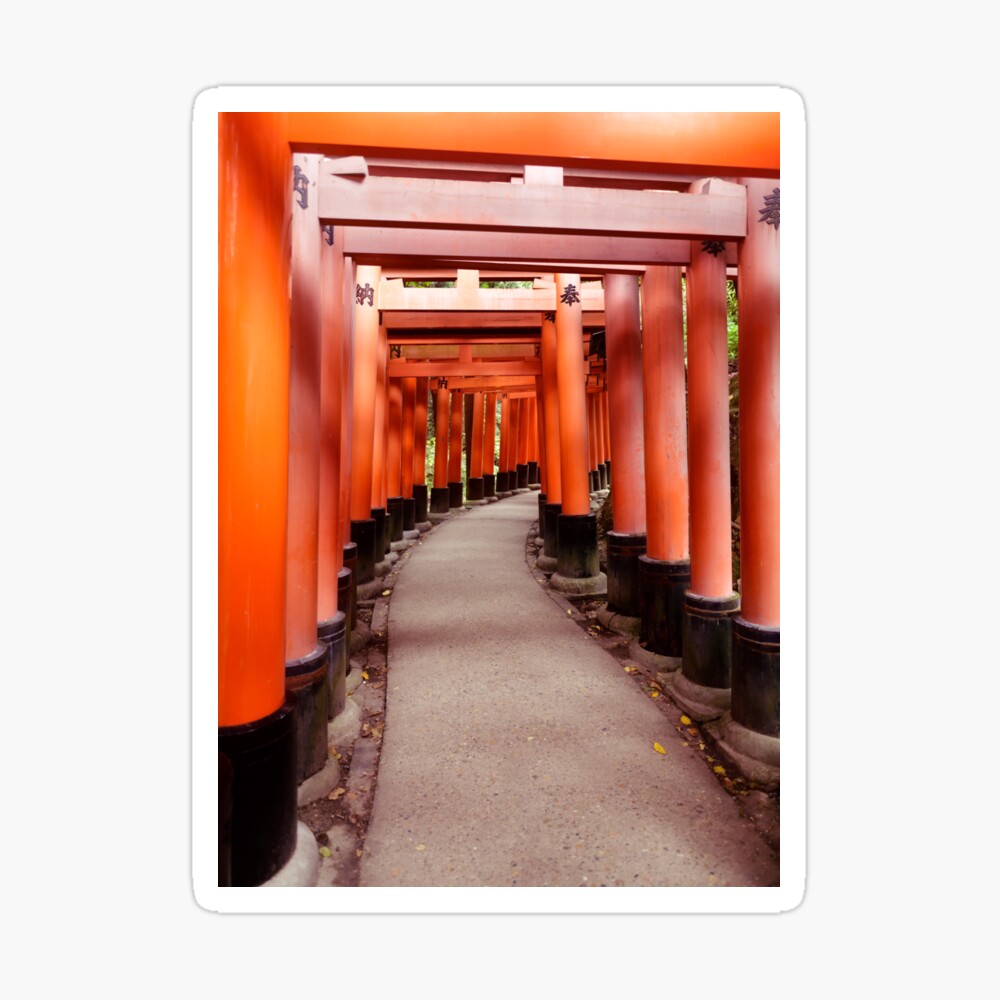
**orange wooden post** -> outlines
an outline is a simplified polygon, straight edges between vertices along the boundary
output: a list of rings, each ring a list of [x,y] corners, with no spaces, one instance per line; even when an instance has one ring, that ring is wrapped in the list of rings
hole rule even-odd
[[[342,344],[344,276],[344,264],[341,250],[343,235],[331,226],[324,227],[320,248],[321,370],[320,384],[321,408],[319,490],[319,557],[316,616],[318,639],[328,647],[328,683],[329,689],[328,720],[334,718],[346,706],[346,688],[349,594],[344,594],[344,585],[350,587],[350,569],[342,578],[344,550],[341,517],[341,402],[343,395],[343,349]]]
[[[390,566],[385,557],[391,547],[389,518],[387,508],[386,471],[386,455],[388,439],[387,405],[388,401],[387,360],[387,330],[380,323],[377,336],[373,450],[371,514],[375,522],[376,540],[375,549],[376,553],[375,576],[382,577]]]
[[[352,258],[345,254],[343,262],[341,307],[342,327],[342,382],[343,390],[341,398],[341,515],[344,568],[339,576],[339,589],[344,599],[339,603],[348,615],[348,651],[350,648],[350,631],[356,626],[356,594],[358,578],[358,548],[351,535],[352,445],[353,441],[354,383],[353,353],[355,300],[354,266]]]
[[[485,418],[483,442],[484,448],[484,495],[488,500],[497,498],[496,485],[496,434],[497,416],[496,412],[497,392],[487,392],[485,396]]]
[[[603,421],[601,430],[603,437],[603,453],[605,457],[604,461],[606,476],[606,483],[610,488],[611,480],[610,435],[610,416],[609,393],[606,385],[602,395],[602,411]]]
[[[372,503],[376,445],[375,422],[378,382],[379,315],[376,302],[380,273],[380,267],[360,265],[356,268],[354,293],[353,394],[351,501],[351,536],[357,547],[357,585],[374,580],[376,562],[380,561],[382,555]]]
[[[690,530],[691,584],[684,596],[682,619],[683,667],[670,681],[671,694],[688,713],[701,721],[719,717],[730,705],[732,622],[741,604],[733,589],[732,556],[726,272],[724,243],[698,240],[692,244],[686,283],[688,346],[688,435],[690,490]],[[690,190],[699,194],[723,185],[717,180],[696,182]],[[723,186],[743,194],[736,184]]]
[[[562,509],[557,522],[557,571],[551,578],[552,587],[568,593],[600,594],[606,592],[606,576],[599,571],[596,516],[590,510],[589,478],[587,469],[588,443],[580,277],[578,273],[558,273],[556,277],[556,320],[562,502]]]
[[[528,472],[529,410],[529,400],[525,397],[516,399],[517,407],[517,436],[515,463],[517,490],[527,490],[529,485]]]
[[[401,469],[401,487],[403,499],[403,531],[404,539],[411,539],[419,534],[415,528],[414,471],[415,432],[417,378],[405,378],[400,380],[402,389]]]
[[[389,520],[389,535],[391,544],[403,541],[402,447],[403,393],[401,379],[390,377],[387,381],[387,440],[386,463],[387,516]]]
[[[542,408],[544,412],[544,428],[546,459],[545,499],[540,522],[540,527],[543,533],[543,549],[537,560],[537,566],[548,575],[557,569],[557,518],[561,511],[561,468],[560,461],[557,365],[557,339],[554,313],[545,313],[542,319],[540,343],[542,368]]]
[[[608,484],[607,471],[607,461],[609,454],[605,446],[606,400],[607,396],[606,383],[602,382],[600,390],[596,395],[595,400],[597,419],[598,455],[598,485],[601,490],[607,489]]]
[[[483,459],[483,436],[485,421],[485,410],[484,393],[477,391],[472,396],[472,413],[469,456],[469,464],[466,483],[467,493],[466,505],[482,505],[486,503],[484,496]]]
[[[539,452],[538,415],[537,396],[530,396],[526,399],[528,414],[527,449],[526,454],[528,488],[540,488],[539,469]]]
[[[598,460],[597,455],[598,448],[597,441],[598,427],[596,415],[596,394],[588,391],[586,395],[588,431],[588,476],[591,493],[595,493],[599,488],[599,475],[597,471]]]
[[[741,612],[733,622],[732,719],[723,736],[724,747],[737,756],[748,775],[767,787],[778,782],[780,735],[780,493],[779,340],[780,289],[779,284],[779,189],[777,181],[747,179],[747,235],[739,248],[739,436]]]
[[[463,420],[463,394],[460,389],[451,392],[451,406],[448,471],[449,503],[450,509],[457,509],[463,507],[462,458]]]
[[[678,669],[682,650],[681,612],[684,592],[691,580],[688,541],[688,486],[684,351],[683,308],[680,267],[652,266],[647,268],[642,283],[644,428],[647,552],[639,558],[641,601],[640,643],[651,652],[668,658],[663,669]],[[621,474],[613,456],[615,499]],[[615,434],[616,412],[610,413],[611,435]]]
[[[611,457],[617,472],[613,503],[613,531],[607,532],[608,610],[635,617],[640,617],[639,557],[646,552],[646,493],[644,463],[643,402],[643,365],[640,333],[639,280],[632,274],[607,274],[604,283],[606,322],[606,355],[610,406],[614,414],[611,429]],[[603,437],[598,401],[600,394],[593,394],[595,438]],[[595,455],[596,488],[601,488],[597,468],[599,456]]]
[[[544,545],[544,510],[547,500],[545,491],[547,480],[547,458],[545,445],[544,409],[542,375],[537,375],[535,381],[536,442],[538,461],[537,467],[538,507],[537,536],[539,542]]]
[[[507,463],[507,459],[509,444],[511,412],[511,401],[506,393],[501,393],[500,438],[498,460],[498,470],[496,482],[497,497],[502,498],[509,497],[511,493]]]
[[[415,527],[420,532],[425,532],[430,529],[431,523],[428,519],[429,508],[428,499],[428,490],[426,482],[426,464],[427,456],[429,377],[416,378],[414,420],[415,426],[413,464],[413,490]]]
[[[282,868],[294,851],[297,831],[294,702],[286,696],[284,672],[289,394],[289,247],[286,222],[292,211],[292,167],[283,114],[219,113],[219,332],[218,336],[219,382],[218,744],[220,765],[220,797],[230,801],[229,826],[220,825],[220,885],[258,886]]]
[[[288,512],[286,598],[286,686],[296,701],[297,782],[321,770],[327,759],[326,730],[329,713],[329,649],[317,637],[319,522],[319,482],[321,414],[320,384],[321,356],[320,259],[321,234],[315,196],[320,155],[296,153],[292,160],[299,184],[291,215],[292,269],[290,317],[291,344],[289,402]]]
[[[439,376],[435,396],[435,460],[429,519],[433,524],[449,516],[450,500],[450,489],[448,485],[449,447],[449,394],[447,379]]]

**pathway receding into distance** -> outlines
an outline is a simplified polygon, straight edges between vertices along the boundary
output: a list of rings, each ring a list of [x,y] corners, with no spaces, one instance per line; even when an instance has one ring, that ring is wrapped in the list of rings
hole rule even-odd
[[[385,728],[375,797],[361,865],[362,886],[765,886],[779,884],[778,860],[693,749],[681,747],[669,717],[624,673],[622,666],[566,616],[532,576],[524,558],[526,536],[537,515],[537,494],[530,492],[462,513],[438,526],[414,551],[396,582],[390,606]]]

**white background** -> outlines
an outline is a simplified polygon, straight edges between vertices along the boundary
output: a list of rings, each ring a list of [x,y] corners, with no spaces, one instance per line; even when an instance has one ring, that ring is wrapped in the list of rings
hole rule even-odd
[[[455,995],[618,993],[644,988],[695,995],[735,988],[752,997],[885,991],[904,996],[967,990],[986,973],[987,900],[995,887],[992,742],[997,654],[992,572],[997,553],[992,400],[999,360],[989,260],[996,218],[990,35],[962,3],[896,18],[873,5],[657,8],[580,4],[570,7],[283,6],[241,3],[188,9],[104,4],[12,10],[0,42],[3,83],[3,359],[0,363],[3,475],[4,860],[8,974],[33,996],[93,986],[106,996],[229,993],[379,996],[420,987]],[[808,114],[809,724],[807,893],[799,909],[779,916],[222,916],[199,910],[190,891],[190,127],[195,94],[211,85],[247,83],[783,84],[802,94]]]

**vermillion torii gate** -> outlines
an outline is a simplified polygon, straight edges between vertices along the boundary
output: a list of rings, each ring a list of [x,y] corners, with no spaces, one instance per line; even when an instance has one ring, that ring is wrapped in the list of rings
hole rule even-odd
[[[653,495],[665,502],[667,523],[677,521],[677,453],[667,463],[667,487],[651,472],[646,332],[657,325],[656,270],[690,265],[689,333],[692,392],[717,419],[718,369],[696,360],[698,345],[717,341],[718,322],[702,337],[695,320],[718,309],[718,277],[700,275],[706,244],[723,244],[718,263],[738,264],[740,301],[742,586],[738,616],[719,565],[721,516],[691,517],[691,544],[672,535],[656,556],[670,563],[690,561],[690,586],[681,589],[682,661],[675,694],[717,709],[730,689],[732,719],[722,735],[733,754],[765,774],[777,764],[779,631],[778,542],[778,278],[777,115],[723,115],[732,131],[698,129],[696,116],[648,116],[672,120],[670,152],[639,128],[599,145],[600,159],[659,167],[672,162],[706,167],[678,179],[683,188],[710,174],[741,179],[733,191],[652,191],[537,184],[537,171],[525,167],[518,184],[367,176],[340,155],[351,148],[426,149],[428,140],[410,116],[221,114],[220,119],[220,426],[219,765],[232,771],[231,853],[220,861],[220,879],[259,885],[286,861],[294,841],[297,756],[285,664],[298,676],[323,652],[315,628],[343,613],[343,587],[293,588],[295,576],[341,580],[349,563],[348,522],[367,539],[372,511],[385,497],[386,423],[375,433],[386,390],[374,391],[387,360],[375,302],[351,298],[378,286],[377,271],[364,268],[422,260],[423,266],[507,267],[526,262],[557,275],[556,341],[579,342],[565,357],[551,394],[544,371],[545,322],[534,312],[541,335],[545,485],[574,519],[581,504],[579,470],[589,476],[587,393],[577,391],[583,374],[578,305],[568,287],[589,264],[645,272],[642,278],[645,516],[650,552],[653,546]],[[324,319],[320,355],[334,350],[343,360],[339,472],[344,511],[318,513],[340,527],[342,567],[328,542],[294,543],[312,524],[313,489],[326,497],[333,454],[309,444],[318,423],[329,427],[320,378],[308,378],[312,334],[302,335],[328,284],[335,292],[330,317],[352,312],[353,335],[337,348]],[[500,127],[490,156],[563,161],[588,154],[586,129],[574,143],[536,126],[546,116],[523,116],[533,123],[518,135]],[[691,497],[720,495],[699,470],[719,439],[698,420],[689,433]],[[466,149],[472,131],[457,114],[433,141],[475,163],[486,151]],[[333,256],[320,281],[303,277],[320,257],[322,227],[333,225]],[[704,653],[725,644],[719,622],[731,622],[731,683],[718,661],[705,664]],[[610,462],[616,467],[614,346],[607,370],[611,435]],[[289,273],[285,219],[293,219],[292,240],[307,225],[294,275]],[[573,579],[585,548],[556,554],[559,575]],[[291,162],[291,145],[316,160],[316,149],[339,154],[333,160]],[[289,382],[289,283],[293,289],[291,337],[293,376]],[[589,180],[614,184],[614,172],[597,169]],[[357,575],[363,575],[368,557],[358,546]],[[620,478],[615,497],[627,495],[630,479]],[[676,382],[657,391],[677,399]],[[667,340],[676,344],[676,325],[668,325]]]

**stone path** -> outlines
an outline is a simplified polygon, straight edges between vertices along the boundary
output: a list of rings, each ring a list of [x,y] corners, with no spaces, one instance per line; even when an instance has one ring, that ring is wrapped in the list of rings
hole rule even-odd
[[[529,571],[524,556],[526,535],[537,514],[537,494],[529,493],[465,512],[438,526],[413,553],[395,585],[390,608],[385,730],[374,802],[361,865],[361,886],[764,886],[779,884],[778,860],[694,750],[681,747],[669,719],[622,670],[622,666],[565,616]]]

